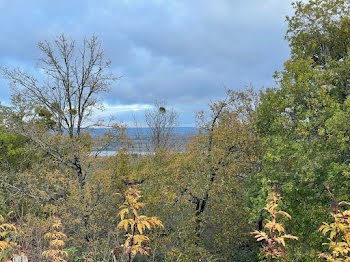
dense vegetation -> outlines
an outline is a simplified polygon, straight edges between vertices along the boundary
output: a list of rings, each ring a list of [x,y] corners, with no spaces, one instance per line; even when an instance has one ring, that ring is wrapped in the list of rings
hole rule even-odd
[[[276,86],[257,93],[249,89],[242,92],[228,90],[226,98],[210,105],[207,111],[197,114],[198,133],[186,146],[186,150],[176,150],[161,139],[169,136],[167,108],[161,107],[148,116],[155,127],[159,124],[154,154],[144,155],[130,154],[126,148],[134,142],[125,134],[125,127],[115,124],[111,125],[104,137],[94,140],[85,127],[89,124],[99,103],[98,98],[99,93],[108,91],[110,84],[119,79],[109,73],[110,62],[105,59],[98,37],[87,38],[81,46],[61,35],[54,42],[46,41],[38,44],[43,55],[39,60],[40,71],[44,76],[33,76],[19,69],[1,68],[2,73],[14,90],[10,106],[0,106],[0,261],[8,261],[16,254],[24,254],[32,261],[262,261],[282,260],[293,261],[349,261],[350,247],[350,212],[347,208],[350,200],[350,3],[346,0],[312,0],[294,3],[294,16],[287,17],[288,27],[286,38],[290,42],[291,58],[285,62],[283,70],[275,74]],[[114,156],[102,157],[97,153],[115,144],[124,145]]]

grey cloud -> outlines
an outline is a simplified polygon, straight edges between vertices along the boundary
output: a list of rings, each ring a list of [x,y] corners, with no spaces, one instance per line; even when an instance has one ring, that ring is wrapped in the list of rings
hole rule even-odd
[[[95,33],[101,38],[107,56],[112,60],[113,70],[116,75],[124,74],[124,78],[112,87],[111,93],[103,97],[109,104],[150,103],[155,99],[164,99],[175,105],[183,105],[190,110],[195,110],[224,95],[223,86],[236,89],[251,83],[259,87],[273,84],[272,73],[281,68],[289,53],[287,44],[283,40],[285,28],[284,16],[291,13],[290,0],[222,0],[218,1],[206,0],[137,0],[71,1],[67,0],[57,1],[38,0],[34,1],[14,0],[0,0],[1,21],[3,38],[0,42],[0,64],[29,67],[35,64],[35,60],[40,55],[36,47],[38,41],[49,39],[60,33],[65,33],[78,40]],[[2,86],[0,96],[1,100],[8,99],[8,90]]]

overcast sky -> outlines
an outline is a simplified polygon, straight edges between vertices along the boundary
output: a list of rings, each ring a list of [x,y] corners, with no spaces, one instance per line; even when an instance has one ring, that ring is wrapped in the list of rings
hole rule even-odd
[[[112,69],[115,74],[124,76],[120,81],[111,87],[111,93],[102,97],[107,110],[97,115],[102,118],[112,114],[118,120],[131,123],[133,113],[142,123],[143,110],[149,106],[155,99],[167,101],[169,106],[175,108],[180,114],[181,126],[194,126],[194,111],[207,108],[208,103],[224,97],[224,86],[237,90],[252,84],[257,90],[274,84],[272,76],[275,70],[280,70],[289,55],[288,44],[283,40],[286,28],[285,16],[292,13],[291,0],[102,0],[98,1],[86,0],[32,0],[0,0],[0,21],[1,29],[0,52],[0,65],[17,66],[30,70],[34,67],[39,54],[36,43],[46,39],[50,40],[56,35],[63,33],[78,41],[93,34],[100,37],[107,57],[112,61]],[[8,103],[10,91],[5,82],[0,80],[0,100],[4,103]]]

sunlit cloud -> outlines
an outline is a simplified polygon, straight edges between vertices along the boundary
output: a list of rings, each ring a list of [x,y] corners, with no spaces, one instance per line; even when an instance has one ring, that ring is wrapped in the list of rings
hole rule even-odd
[[[104,103],[103,106],[104,110],[103,108],[102,114],[105,115],[110,115],[124,113],[128,112],[132,113],[135,112],[144,111],[151,108],[153,106],[146,104],[139,104],[121,105],[111,105]]]
[[[104,103],[103,102],[102,109],[95,112],[97,118],[100,118],[105,119],[111,117],[118,119],[122,116],[127,116],[131,117],[133,115],[138,115],[142,114],[143,116],[144,111],[151,108],[151,105],[145,104],[139,104],[119,105],[112,105]]]

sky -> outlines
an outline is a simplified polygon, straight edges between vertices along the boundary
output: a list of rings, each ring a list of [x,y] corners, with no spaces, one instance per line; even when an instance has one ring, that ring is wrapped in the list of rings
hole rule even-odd
[[[104,112],[96,112],[96,118],[105,118],[112,116],[132,127],[134,116],[142,126],[144,110],[150,107],[155,100],[167,101],[167,106],[180,113],[180,126],[195,126],[195,112],[207,109],[209,104],[225,97],[225,88],[236,90],[243,90],[245,86],[252,86],[257,90],[275,85],[272,74],[277,70],[281,70],[289,55],[288,43],[284,39],[286,28],[285,16],[293,13],[290,0],[102,0],[98,1],[86,0],[37,0],[33,1],[17,0],[0,0],[0,20],[2,35],[0,41],[0,66],[19,67],[29,71],[35,70],[40,52],[37,47],[38,41],[51,40],[62,32],[78,42],[94,34],[98,36],[102,43],[106,57],[112,61],[111,71],[117,76],[123,75],[122,79],[112,85],[110,93],[101,96],[105,108]],[[8,103],[11,92],[5,81],[0,79],[0,101],[4,104]]]

